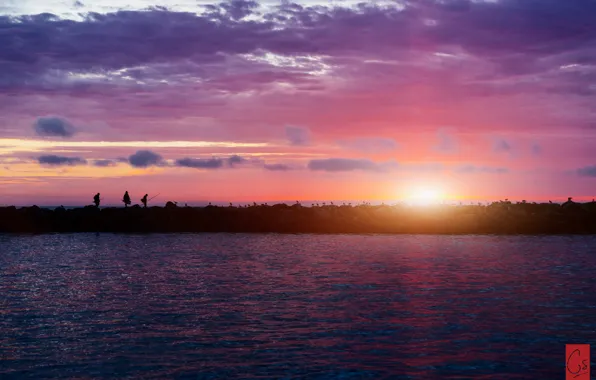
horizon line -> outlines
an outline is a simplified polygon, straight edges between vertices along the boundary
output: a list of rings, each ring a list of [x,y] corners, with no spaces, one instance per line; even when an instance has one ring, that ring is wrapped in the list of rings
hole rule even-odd
[[[519,203],[523,203],[524,199],[518,199],[502,198],[504,199],[486,200],[475,199],[473,200],[447,200],[424,202],[416,200],[405,199],[377,200],[276,200],[226,201],[218,200],[170,201],[149,202],[148,207],[164,205],[168,202],[173,202],[179,205],[187,205],[190,207],[197,207],[206,206],[210,204],[214,206],[227,206],[231,203],[233,207],[256,204],[259,205],[268,204],[269,206],[277,204],[287,204],[292,205],[298,203],[302,205],[331,205],[331,203],[336,206],[352,204],[350,205],[355,206],[366,204],[375,205],[384,205],[389,206],[402,204],[413,205],[471,205],[496,203],[507,200],[513,204]],[[0,207],[29,207],[36,206],[42,208],[54,208],[61,207],[70,208],[85,207],[94,204],[90,202],[86,204],[73,204],[27,203],[29,204],[19,203],[10,204],[4,203],[0,203]],[[548,200],[543,199],[525,200],[526,203],[545,203],[552,202],[553,204],[565,202],[568,197],[558,198],[552,198]],[[594,201],[594,198],[586,197],[570,197],[580,203],[586,203]],[[109,203],[101,204],[100,207],[124,207],[121,201],[116,203]],[[128,207],[136,205],[141,205],[141,203],[136,203]]]

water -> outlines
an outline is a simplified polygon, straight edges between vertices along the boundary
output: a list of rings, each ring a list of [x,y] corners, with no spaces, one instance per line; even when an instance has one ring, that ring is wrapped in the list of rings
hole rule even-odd
[[[303,235],[115,235],[74,235],[0,236],[0,378],[135,378],[152,379],[175,378],[202,379],[228,378],[393,379],[563,379],[565,343],[594,343],[596,336],[596,237],[387,236]]]

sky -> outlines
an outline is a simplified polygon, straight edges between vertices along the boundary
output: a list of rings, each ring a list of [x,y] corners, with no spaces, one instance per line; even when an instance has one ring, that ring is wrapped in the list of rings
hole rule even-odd
[[[487,201],[503,199],[537,201],[573,199],[590,201],[596,194],[596,0],[405,0],[368,2],[346,1],[203,1],[99,0],[95,1],[3,0],[0,4],[0,204],[87,205],[98,191],[106,203],[117,204],[127,190],[134,200],[160,193],[159,202],[262,202],[306,200],[398,201],[431,191],[448,200]]]

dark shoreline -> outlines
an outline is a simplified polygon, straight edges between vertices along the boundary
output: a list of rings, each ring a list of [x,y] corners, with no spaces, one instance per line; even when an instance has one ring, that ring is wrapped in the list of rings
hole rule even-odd
[[[96,208],[92,206],[74,209],[43,209],[36,206],[19,208],[13,207],[0,207],[0,233],[63,233],[86,232],[141,233],[199,233],[203,232],[260,233],[374,234],[488,234],[503,235],[526,234],[536,235],[569,234],[596,234],[596,202],[580,204],[575,203],[570,207],[563,207],[557,204],[506,203],[498,202],[488,206],[440,206],[416,208],[376,205],[303,207],[299,205],[290,206],[283,204],[270,206],[262,205],[247,207],[220,207],[216,206],[198,207],[152,207],[145,209],[136,206],[128,208]]]

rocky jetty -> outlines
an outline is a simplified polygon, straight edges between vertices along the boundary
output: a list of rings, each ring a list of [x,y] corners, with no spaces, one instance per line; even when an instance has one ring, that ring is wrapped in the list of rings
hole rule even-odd
[[[403,206],[373,205],[342,206],[330,205],[304,207],[298,204],[290,206],[285,204],[230,207],[209,206],[205,207],[180,207],[170,202],[164,207],[97,208],[93,206],[74,209],[44,209],[36,206],[19,208],[13,207],[0,208],[0,233],[42,233],[97,232],[146,233],[201,232],[291,233],[379,233],[402,234],[596,234],[596,202],[582,203],[551,204],[497,202],[487,205],[412,207]]]

